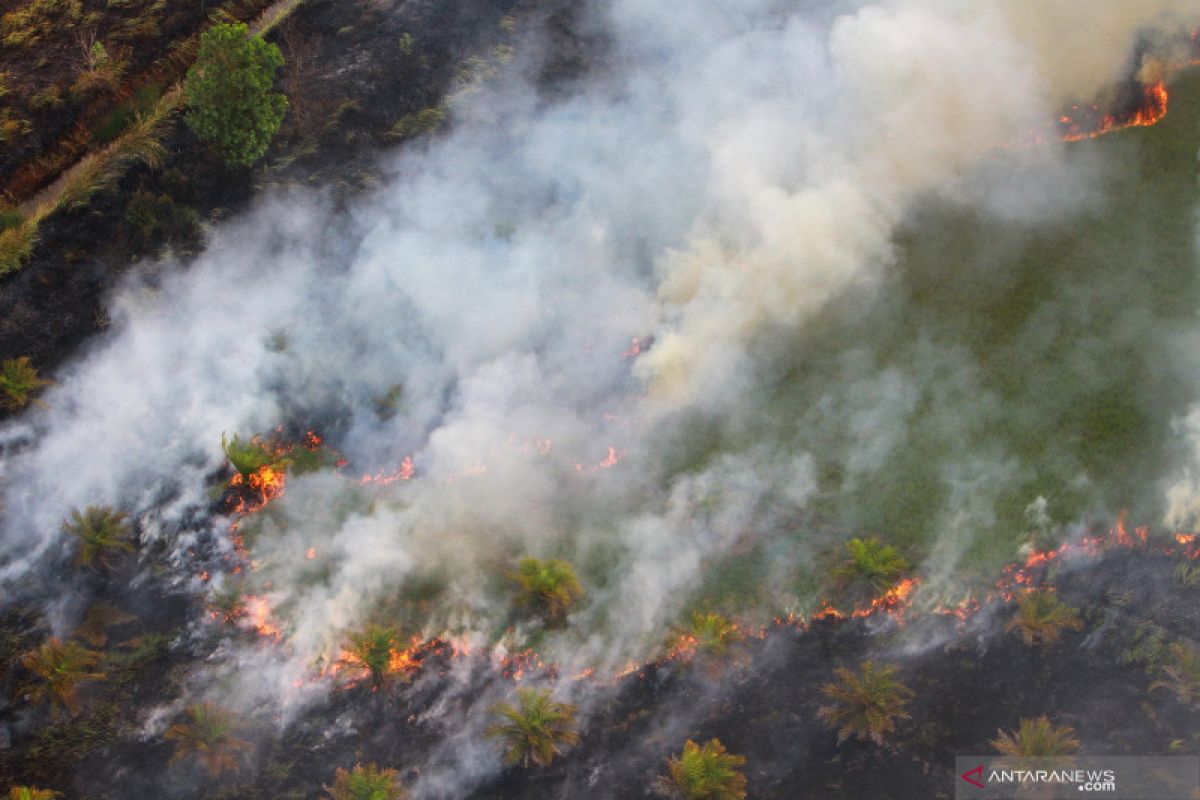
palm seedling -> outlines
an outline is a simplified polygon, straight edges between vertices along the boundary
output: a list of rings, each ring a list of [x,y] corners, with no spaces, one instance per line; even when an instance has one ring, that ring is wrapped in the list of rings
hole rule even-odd
[[[96,562],[109,567],[109,557],[116,552],[134,552],[134,547],[129,541],[131,531],[126,515],[107,506],[88,506],[82,512],[76,508],[62,525],[62,530],[79,540],[79,548],[75,557],[75,563],[80,566],[93,567]]]
[[[1174,693],[1180,703],[1195,710],[1200,710],[1200,650],[1184,642],[1175,642],[1170,647],[1170,662],[1161,666],[1161,677],[1151,684],[1150,690],[1166,689]]]
[[[372,687],[376,689],[383,687],[387,681],[402,666],[397,663],[402,643],[399,633],[394,627],[369,624],[362,629],[349,634],[341,656],[338,661],[339,665],[365,672]]]
[[[823,685],[820,692],[833,703],[818,709],[818,716],[832,728],[837,729],[839,744],[852,735],[861,740],[870,740],[882,746],[886,734],[895,731],[896,720],[909,718],[905,708],[914,695],[912,691],[895,678],[896,667],[890,666],[877,666],[868,659],[862,665],[858,674],[842,666],[835,670],[838,681]]]
[[[164,734],[165,738],[175,743],[175,750],[170,763],[192,758],[203,764],[210,774],[215,777],[227,771],[240,769],[243,754],[251,748],[251,744],[235,735],[240,727],[237,718],[232,712],[207,702],[190,705],[185,712],[185,719],[171,726]]]
[[[845,600],[854,605],[862,605],[883,594],[893,587],[909,568],[909,564],[895,547],[883,544],[878,538],[855,538],[846,543],[847,557],[833,568],[831,572],[837,593]]]
[[[1017,631],[1027,645],[1041,644],[1052,645],[1057,642],[1064,630],[1080,630],[1083,626],[1076,609],[1061,602],[1053,591],[1045,590],[1034,590],[1020,595],[1017,599],[1017,611],[1005,626],[1005,632]]]
[[[105,675],[92,669],[101,661],[101,655],[75,642],[63,642],[57,638],[52,638],[40,646],[24,654],[21,659],[22,665],[39,679],[25,690],[32,701],[39,704],[49,701],[54,712],[64,708],[73,714],[79,705],[76,695],[78,687],[86,681],[105,680]]]
[[[351,771],[340,767],[336,772],[333,786],[325,786],[328,800],[404,800],[408,793],[397,784],[398,774],[395,769],[381,769],[372,763],[366,765],[356,764]]]
[[[1017,731],[998,731],[997,738],[991,741],[992,746],[1003,755],[1022,758],[1052,758],[1068,761],[1071,754],[1078,750],[1080,743],[1074,736],[1074,730],[1068,726],[1054,726],[1046,715],[1035,718],[1022,718]]]
[[[656,794],[675,800],[743,800],[746,796],[746,777],[737,769],[747,761],[743,756],[728,753],[720,740],[715,738],[702,745],[688,739],[680,756],[667,759],[668,775],[661,776],[651,785]]]
[[[235,434],[230,440],[222,433],[221,447],[229,462],[236,472],[246,479],[263,467],[276,464],[280,459],[262,442],[260,437],[256,436],[244,442]]]
[[[488,728],[488,736],[503,740],[507,748],[506,759],[509,764],[527,767],[531,764],[546,766],[558,755],[562,755],[562,747],[577,744],[579,737],[575,724],[575,706],[551,700],[549,689],[522,688],[516,691],[516,703],[501,702],[491,709],[501,719]]]
[[[573,568],[565,561],[554,559],[543,560],[532,557],[525,557],[520,560],[517,571],[512,577],[518,586],[517,605],[544,617],[549,622],[556,623],[562,621],[570,609],[583,595],[583,590]]]
[[[0,363],[0,407],[15,411],[25,407],[33,399],[32,394],[53,382],[41,378],[26,355],[13,359],[7,359]],[[4,270],[0,269],[0,275]]]

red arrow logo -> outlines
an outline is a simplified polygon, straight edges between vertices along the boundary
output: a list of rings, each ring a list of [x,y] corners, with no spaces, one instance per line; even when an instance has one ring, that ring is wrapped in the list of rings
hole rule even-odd
[[[985,784],[981,782],[983,775],[984,764],[980,764],[980,765],[964,773],[960,776],[963,780],[979,788],[986,788]],[[979,780],[970,776],[976,776]]]

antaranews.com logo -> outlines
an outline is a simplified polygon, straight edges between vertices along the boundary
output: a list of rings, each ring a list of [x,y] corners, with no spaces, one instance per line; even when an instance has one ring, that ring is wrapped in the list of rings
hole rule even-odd
[[[1020,758],[988,756],[961,756],[956,759],[956,800],[1006,800],[1010,798],[1037,798],[1041,800],[1066,800],[1070,798],[1109,798],[1113,800],[1193,800],[1200,792],[1200,757],[1189,756],[1153,757],[1128,757]]]

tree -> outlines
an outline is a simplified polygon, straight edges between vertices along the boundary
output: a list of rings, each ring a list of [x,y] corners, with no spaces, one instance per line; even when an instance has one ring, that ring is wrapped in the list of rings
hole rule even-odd
[[[895,547],[883,544],[878,538],[855,538],[846,543],[847,557],[833,568],[831,572],[838,592],[844,599],[856,605],[868,602],[892,588],[909,568],[909,564]]]
[[[1166,689],[1174,693],[1179,702],[1196,710],[1200,710],[1200,651],[1184,642],[1176,642],[1170,646],[1170,663],[1164,665],[1160,668],[1162,677],[1151,684],[1150,690]]]
[[[532,557],[525,557],[520,560],[517,571],[512,577],[518,585],[517,605],[543,616],[548,622],[557,623],[562,621],[570,609],[583,595],[583,590],[572,566],[567,562],[555,559],[543,560]]]
[[[248,479],[264,466],[273,466],[281,470],[286,468],[286,460],[273,453],[262,441],[261,437],[256,435],[244,443],[236,433],[230,440],[222,433],[221,443],[222,449],[234,470],[241,475],[243,479]]]
[[[818,716],[832,728],[837,728],[839,744],[853,734],[860,740],[870,740],[882,746],[885,734],[894,731],[896,720],[910,717],[904,708],[914,695],[910,689],[895,679],[896,668],[892,666],[876,667],[872,660],[863,661],[859,674],[840,666],[835,672],[839,682],[822,685],[821,692],[834,703],[818,709]]]
[[[186,118],[188,125],[231,166],[248,167],[264,154],[281,124],[288,106],[286,96],[272,90],[276,70],[283,65],[283,58],[277,46],[249,33],[245,24],[218,24],[203,33],[197,59],[188,72],[185,84],[188,108]]]
[[[372,688],[382,688],[390,676],[400,671],[407,665],[400,656],[402,642],[398,631],[394,627],[368,624],[362,630],[349,633],[342,654],[337,663],[340,665],[364,671],[367,675]]]
[[[57,713],[61,707],[74,714],[78,706],[76,692],[80,684],[86,681],[105,680],[105,674],[91,670],[101,661],[101,655],[75,642],[63,642],[57,638],[51,638],[46,643],[22,655],[21,663],[39,679],[25,690],[34,702],[40,704],[50,700],[53,713]]]
[[[373,763],[365,765],[356,764],[352,770],[340,768],[336,771],[334,785],[325,787],[328,794],[328,800],[404,800],[407,796],[407,792],[397,784],[398,772],[394,769],[381,769]]]
[[[502,719],[488,728],[487,736],[503,739],[507,746],[506,759],[512,765],[520,764],[526,768],[532,763],[542,767],[550,764],[556,755],[562,755],[561,747],[577,743],[579,738],[575,725],[575,706],[551,700],[549,689],[522,688],[516,691],[516,705],[502,701],[490,710]]]
[[[42,388],[51,385],[51,381],[41,378],[27,355],[12,359],[7,359],[0,363],[0,407],[15,411],[25,407],[33,399],[32,394]]]
[[[719,739],[714,738],[702,746],[689,739],[679,757],[668,758],[668,775],[659,777],[652,786],[655,793],[673,800],[743,800],[746,796],[746,777],[736,768],[745,764],[746,759],[742,756],[728,753]]]
[[[11,788],[6,796],[6,800],[55,800],[63,796],[60,792],[32,787],[18,786]]]
[[[1055,727],[1046,715],[1035,718],[1021,718],[1018,731],[1009,731],[999,730],[997,738],[991,741],[992,746],[1002,755],[1025,758],[1063,758],[1075,752],[1080,746],[1079,741],[1073,737],[1074,731],[1070,726]]]
[[[207,702],[190,705],[187,709],[184,720],[173,725],[164,733],[165,738],[176,743],[171,763],[190,758],[194,758],[204,765],[212,776],[217,776],[228,770],[240,769],[242,755],[251,748],[250,743],[234,735],[240,726],[236,717],[232,712]]]
[[[107,506],[89,506],[81,512],[75,509],[71,514],[70,518],[61,525],[63,531],[76,537],[80,543],[75,558],[75,563],[80,566],[92,567],[96,561],[106,567],[110,565],[109,556],[115,551],[134,552],[134,547],[128,540],[131,532],[126,515]]]
[[[1076,609],[1062,603],[1054,592],[1047,590],[1035,590],[1020,595],[1017,599],[1018,610],[1005,626],[1005,632],[1017,631],[1027,645],[1041,644],[1050,645],[1056,643],[1065,629],[1080,630],[1083,626]]]

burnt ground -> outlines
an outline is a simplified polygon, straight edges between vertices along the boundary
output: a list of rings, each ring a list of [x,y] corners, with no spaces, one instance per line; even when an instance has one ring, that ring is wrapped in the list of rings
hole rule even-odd
[[[453,121],[439,110],[445,96],[503,69],[504,49],[547,48],[540,62],[539,85],[548,93],[560,91],[597,60],[603,44],[595,35],[579,32],[575,5],[559,0],[394,0],[390,2],[308,0],[268,37],[281,45],[286,63],[279,76],[279,86],[289,97],[291,110],[267,157],[252,170],[228,170],[215,160],[184,124],[176,122],[164,143],[169,155],[161,170],[133,167],[116,188],[93,199],[86,209],[55,214],[42,223],[33,257],[20,271],[0,279],[0,359],[28,356],[43,375],[50,375],[89,337],[107,326],[106,295],[133,268],[149,274],[166,266],[138,260],[168,253],[178,257],[181,269],[202,248],[205,226],[247,207],[263,187],[287,184],[326,187],[337,200],[367,187],[379,170],[379,155],[414,139],[436,135]]]

